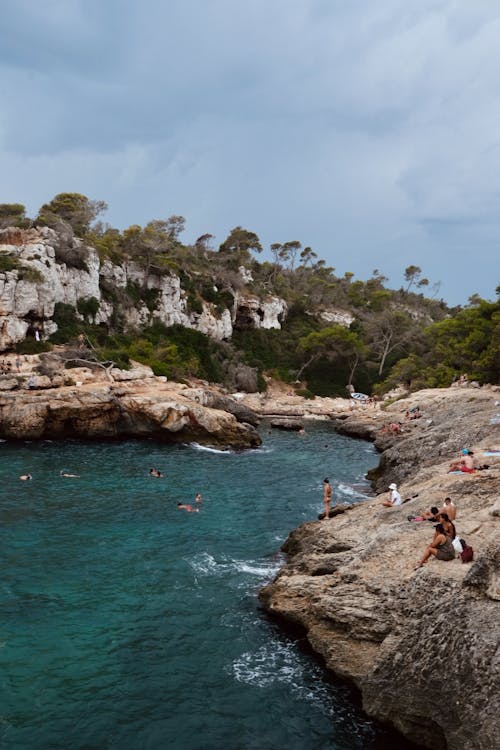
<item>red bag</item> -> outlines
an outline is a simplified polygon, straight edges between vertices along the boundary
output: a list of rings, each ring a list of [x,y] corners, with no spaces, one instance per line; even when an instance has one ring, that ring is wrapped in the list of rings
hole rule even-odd
[[[464,563],[468,563],[472,561],[473,559],[473,548],[465,543],[464,540],[461,540],[463,548],[463,550],[460,554],[461,559],[463,564]]]

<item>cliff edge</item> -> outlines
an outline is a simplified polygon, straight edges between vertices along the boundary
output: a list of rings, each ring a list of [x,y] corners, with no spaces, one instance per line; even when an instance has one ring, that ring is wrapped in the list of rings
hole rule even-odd
[[[274,581],[261,591],[260,599],[269,612],[303,627],[314,650],[322,655],[329,670],[356,683],[361,692],[365,709],[369,715],[392,725],[411,740],[433,750],[492,750],[497,747],[500,710],[498,695],[498,604],[500,599],[498,531],[500,476],[500,395],[497,388],[451,389],[422,391],[383,410],[366,409],[342,420],[338,427],[347,434],[371,437],[382,452],[380,466],[373,472],[377,491],[386,490],[390,482],[397,480],[402,497],[409,500],[399,507],[384,508],[378,495],[329,520],[306,523],[291,533],[283,548],[288,560]],[[459,558],[445,563],[432,558],[422,569],[413,569],[434,534],[430,522],[408,522],[407,516],[441,503],[449,495],[457,506],[456,533],[474,547],[474,563],[463,564]],[[489,467],[471,474],[447,474],[448,464],[464,446],[474,451],[477,464]],[[405,413],[418,404],[423,416],[417,420],[405,420]],[[382,427],[389,421],[402,422],[402,433],[393,433]]]

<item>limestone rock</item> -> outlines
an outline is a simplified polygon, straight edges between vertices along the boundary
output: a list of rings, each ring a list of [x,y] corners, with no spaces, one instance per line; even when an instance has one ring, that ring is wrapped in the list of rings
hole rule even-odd
[[[489,468],[472,475],[447,474],[448,464],[462,446],[473,450],[479,464],[484,461],[482,450],[496,444],[490,416],[496,407],[492,388],[460,391],[449,389],[421,392],[384,410],[369,409],[348,418],[350,434],[366,437],[373,436],[382,452],[380,466],[374,473],[378,487],[385,491],[390,481],[398,480],[402,496],[411,498],[400,508],[382,508],[381,498],[368,500],[331,519],[304,524],[292,532],[282,548],[288,559],[275,579],[260,592],[261,601],[269,611],[304,628],[310,643],[333,672],[354,682],[361,690],[364,708],[371,715],[390,724],[417,743],[435,750],[494,750],[498,739],[500,710],[497,687],[500,584],[500,556],[498,544],[498,496],[500,492],[500,457],[487,457]],[[408,518],[451,495],[457,508],[456,531],[474,547],[474,563],[464,565],[459,558],[448,562],[431,559],[423,569],[413,569],[433,535],[430,523],[409,523]],[[396,417],[403,419],[404,432],[398,436],[379,432],[382,424]],[[404,422],[404,411],[418,402],[425,416],[412,423]]]

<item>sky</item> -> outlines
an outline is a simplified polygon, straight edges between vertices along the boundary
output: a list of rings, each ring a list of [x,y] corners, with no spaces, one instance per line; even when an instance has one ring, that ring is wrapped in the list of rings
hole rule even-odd
[[[186,217],[185,244],[211,232],[216,248],[238,224],[258,234],[264,246],[295,240],[312,249],[341,275],[348,271],[365,281],[376,268],[389,279],[388,286],[400,288],[407,265],[418,265],[429,282],[428,291],[452,304],[465,304],[473,293],[493,301],[500,278],[500,5],[490,0],[146,0],[0,0],[0,202],[21,202],[34,217],[40,206],[60,192],[79,192],[109,204],[103,219],[119,229],[176,214]]]

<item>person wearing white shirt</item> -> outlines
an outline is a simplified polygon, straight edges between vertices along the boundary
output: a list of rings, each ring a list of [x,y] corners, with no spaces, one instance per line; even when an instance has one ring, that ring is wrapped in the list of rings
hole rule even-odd
[[[386,499],[381,503],[386,507],[391,507],[398,506],[402,504],[402,500],[400,495],[397,489],[397,485],[394,482],[389,485],[390,497]]]

